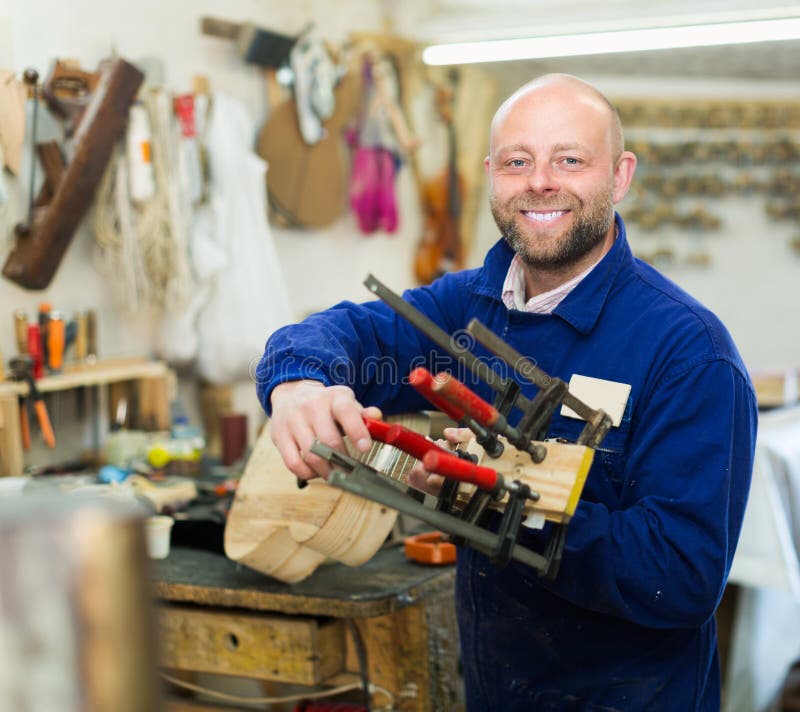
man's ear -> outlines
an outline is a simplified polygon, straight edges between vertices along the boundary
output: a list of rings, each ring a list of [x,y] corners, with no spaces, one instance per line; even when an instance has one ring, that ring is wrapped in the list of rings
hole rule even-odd
[[[614,204],[618,203],[624,198],[628,191],[631,184],[637,163],[637,158],[631,151],[624,151],[621,155],[616,164],[614,171],[613,194],[613,200]]]
[[[489,174],[490,166],[490,157],[487,155],[484,160],[484,163],[485,171],[487,175]]]

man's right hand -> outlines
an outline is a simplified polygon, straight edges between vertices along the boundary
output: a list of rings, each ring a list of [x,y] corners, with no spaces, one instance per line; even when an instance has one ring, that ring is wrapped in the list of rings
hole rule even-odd
[[[374,407],[365,408],[356,400],[354,392],[347,386],[328,386],[316,381],[303,380],[286,382],[275,387],[271,395],[272,414],[271,423],[271,436],[287,467],[298,477],[305,480],[319,476],[326,477],[331,469],[326,461],[309,451],[315,439],[341,452],[346,452],[343,440],[344,433],[360,452],[367,452],[371,445],[371,438],[362,417],[382,418],[380,410]]]

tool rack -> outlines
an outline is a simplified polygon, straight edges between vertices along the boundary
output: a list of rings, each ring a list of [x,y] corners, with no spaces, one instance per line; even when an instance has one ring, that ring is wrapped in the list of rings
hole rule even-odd
[[[102,360],[92,364],[82,364],[70,366],[61,374],[43,377],[36,382],[37,389],[46,397],[48,393],[70,390],[85,387],[101,387],[135,381],[140,397],[140,402],[146,402],[156,425],[167,427],[169,422],[169,398],[173,373],[164,362],[135,358]],[[25,382],[0,381],[0,476],[18,476],[23,474],[24,465],[19,416],[19,398],[28,396],[28,386]],[[53,423],[54,428],[58,437],[58,423]]]

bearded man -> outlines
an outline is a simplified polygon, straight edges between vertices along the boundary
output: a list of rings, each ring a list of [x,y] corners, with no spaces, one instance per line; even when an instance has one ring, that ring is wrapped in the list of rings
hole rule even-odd
[[[548,74],[526,84],[501,105],[492,121],[487,171],[492,212],[502,237],[488,253],[481,268],[447,274],[429,286],[406,291],[404,298],[450,334],[476,318],[550,374],[569,382],[575,375],[597,379],[627,403],[599,448],[568,532],[560,570],[554,581],[543,580],[530,568],[514,562],[501,570],[471,548],[458,549],[456,598],[467,705],[469,712],[600,710],[710,712],[720,709],[720,677],[714,613],[722,595],[742,523],[751,476],[757,419],[755,396],[744,365],[726,329],[711,312],[658,272],[631,256],[624,222],[614,208],[629,190],[637,158],[626,149],[617,110],[596,88],[574,77]],[[342,432],[364,452],[371,442],[361,416],[419,410],[429,406],[402,378],[424,358],[440,366],[449,357],[382,303],[342,303],[272,335],[257,373],[259,398],[272,419],[272,436],[288,467],[301,479],[328,475],[328,464],[308,451],[314,439],[342,449]],[[575,442],[584,423],[556,411],[547,436]],[[399,377],[391,382],[372,380],[362,362],[390,357]],[[325,364],[352,363],[346,384]],[[440,478],[417,471],[416,482],[431,491]],[[524,543],[536,547],[543,533],[528,531]],[[477,393],[491,401],[492,391],[483,383]],[[522,392],[532,398],[536,387],[521,382]]]

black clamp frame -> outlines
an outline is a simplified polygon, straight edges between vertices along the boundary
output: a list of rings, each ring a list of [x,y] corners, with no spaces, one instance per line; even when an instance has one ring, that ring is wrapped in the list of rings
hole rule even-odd
[[[521,525],[525,499],[538,496],[523,484],[514,492],[510,493],[510,498],[501,517],[499,529],[496,533],[457,515],[429,507],[406,494],[400,484],[381,475],[379,471],[325,445],[316,440],[311,447],[312,452],[329,462],[332,468],[328,478],[328,483],[351,493],[379,503],[425,522],[439,530],[449,533],[461,544],[466,545],[490,557],[494,564],[502,568],[512,560],[531,566],[545,576],[555,576],[561,549],[549,544],[543,555],[519,544],[519,530]],[[490,499],[492,494],[481,492]]]
[[[545,438],[554,412],[562,404],[570,408],[587,422],[576,443],[597,449],[611,426],[610,416],[602,410],[592,408],[572,394],[564,381],[550,376],[474,318],[467,327],[478,342],[501,359],[522,377],[540,389],[532,400],[522,394],[519,384],[514,379],[502,377],[423,314],[390,290],[372,275],[368,275],[364,283],[369,290],[418,329],[435,344],[467,367],[497,393],[494,403],[509,442],[520,450],[530,453],[534,462],[541,462],[546,456],[546,448],[539,442]],[[469,546],[489,556],[496,565],[503,566],[513,559],[529,565],[548,578],[554,578],[560,565],[566,537],[566,524],[554,525],[543,554],[521,546],[518,541],[526,499],[539,497],[523,484],[511,491],[496,534],[481,525],[494,494],[478,488],[459,515],[453,514],[457,488],[456,481],[447,480],[434,509],[400,489],[377,471],[316,441],[311,450],[330,462],[333,468],[327,482],[349,492],[383,504],[421,520],[449,534],[455,543]],[[504,449],[496,434],[470,418],[465,418],[463,424],[471,429],[490,457],[498,457]],[[514,407],[524,413],[516,428],[507,424],[508,417]]]

